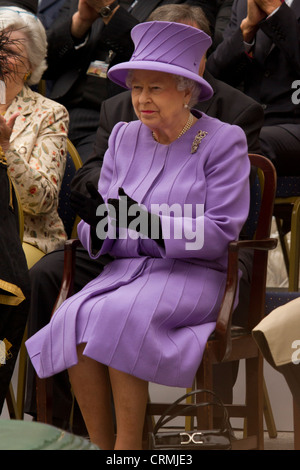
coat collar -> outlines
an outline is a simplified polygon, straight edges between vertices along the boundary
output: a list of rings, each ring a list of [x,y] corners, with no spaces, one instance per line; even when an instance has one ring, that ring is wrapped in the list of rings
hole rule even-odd
[[[40,0],[39,7],[39,12],[44,10],[44,9],[48,8],[53,5],[58,1],[56,0],[42,0],[41,2]]]
[[[290,8],[294,11],[298,19],[300,16],[300,0],[293,0],[293,2]]]

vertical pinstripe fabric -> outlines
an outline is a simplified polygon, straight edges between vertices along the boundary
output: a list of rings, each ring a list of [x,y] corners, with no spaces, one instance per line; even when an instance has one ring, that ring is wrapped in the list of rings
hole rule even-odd
[[[117,196],[118,188],[122,186],[127,194],[150,209],[152,205],[165,202],[169,204],[205,204],[204,246],[190,251],[186,251],[186,243],[200,218],[196,212],[182,217],[188,228],[181,239],[173,239],[172,234],[180,217],[165,215],[162,220],[170,222],[170,237],[165,237],[165,251],[152,240],[127,236],[116,240],[105,240],[101,250],[96,256],[92,254],[89,244],[89,228],[84,222],[79,225],[79,236],[92,257],[96,257],[108,250],[117,258],[106,267],[101,275],[91,282],[80,292],[65,302],[56,313],[50,324],[27,341],[27,349],[39,376],[49,376],[77,363],[76,344],[86,343],[85,354],[102,363],[149,381],[174,386],[186,387],[191,386],[195,372],[201,360],[206,341],[214,328],[225,285],[228,241],[237,238],[248,212],[249,202],[249,190],[248,186],[249,166],[245,136],[239,128],[225,124],[204,115],[183,137],[168,146],[154,143],[150,130],[138,121],[118,124],[113,130],[99,181],[99,190],[105,200]],[[207,132],[196,153],[190,153],[194,137],[200,130]]]

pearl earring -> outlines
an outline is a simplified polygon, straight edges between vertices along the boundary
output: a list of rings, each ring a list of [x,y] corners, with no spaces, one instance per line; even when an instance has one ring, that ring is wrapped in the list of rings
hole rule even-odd
[[[184,106],[185,109],[188,109],[189,108],[188,104],[185,103]]]

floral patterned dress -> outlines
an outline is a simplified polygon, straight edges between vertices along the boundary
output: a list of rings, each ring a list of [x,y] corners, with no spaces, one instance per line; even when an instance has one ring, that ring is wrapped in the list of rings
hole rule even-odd
[[[63,223],[58,214],[58,197],[66,165],[67,145],[67,137],[69,118],[67,110],[61,105],[33,91],[26,84],[8,108],[4,116],[6,120],[17,110],[20,114],[16,120],[10,140],[10,146],[6,153],[9,174],[13,180],[19,193],[24,213],[24,241],[35,246],[46,253],[62,247],[66,238]]]

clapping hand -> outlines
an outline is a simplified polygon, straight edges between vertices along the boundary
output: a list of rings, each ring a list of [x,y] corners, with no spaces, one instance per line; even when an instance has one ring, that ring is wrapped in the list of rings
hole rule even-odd
[[[259,27],[260,22],[268,16],[277,8],[281,6],[281,0],[247,0],[247,17],[243,19],[240,26],[243,36],[244,41],[250,44],[253,40]]]
[[[112,223],[117,228],[128,228],[132,221],[137,218],[137,211],[141,216],[142,212],[147,217],[146,222],[147,224],[148,216],[148,212],[142,209],[137,202],[130,197],[126,194],[123,188],[119,188],[118,195],[119,195],[119,199],[112,198],[108,199],[108,206],[109,216],[111,217]],[[129,214],[134,211],[134,216]],[[131,210],[129,209],[134,208]]]
[[[108,207],[109,215],[111,218],[111,223],[117,228],[129,228],[154,240],[163,247],[165,242],[163,241],[161,224],[159,216],[150,212],[148,212],[146,208],[130,197],[125,192],[123,188],[119,188],[118,194],[120,198],[116,199],[114,198],[108,199]]]
[[[0,114],[0,144],[4,152],[9,148],[10,141],[10,137],[15,123],[16,118],[18,117],[20,113],[16,112],[11,115],[9,119],[7,120],[2,116]]]
[[[265,16],[269,16],[274,10],[281,6],[282,3],[281,0],[255,0],[256,5],[264,12]]]

